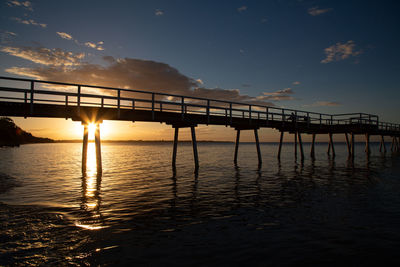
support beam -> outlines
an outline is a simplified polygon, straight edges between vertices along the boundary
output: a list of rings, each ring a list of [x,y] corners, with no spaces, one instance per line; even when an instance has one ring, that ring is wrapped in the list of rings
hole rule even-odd
[[[314,132],[312,135],[311,153],[309,154],[311,154],[311,158],[314,159],[315,159],[315,141],[316,135]]]
[[[88,140],[88,125],[86,124],[84,124],[83,140],[82,157],[82,174],[85,174],[86,172],[87,158]]]
[[[96,125],[95,134],[95,138],[96,154],[97,172],[100,173],[102,172],[102,166],[101,151],[100,134],[100,125],[98,122]]]
[[[351,134],[351,155],[354,160],[355,152],[355,139],[353,131]]]
[[[278,159],[280,159],[282,145],[284,133],[285,132],[281,131],[280,140],[278,152]]]
[[[237,165],[238,150],[239,146],[240,134],[240,130],[236,130],[237,132],[236,138],[235,149],[234,160],[234,164]]]
[[[177,126],[175,129],[174,140],[173,147],[172,164],[173,167],[176,167],[176,161],[177,149],[178,139],[179,129]]]
[[[393,135],[392,139],[391,148],[392,153],[393,152],[395,140],[395,138]]]
[[[386,148],[385,144],[384,137],[385,136],[381,135],[381,140],[380,147],[379,151],[382,152],[382,146],[383,148],[383,152],[386,152]]]
[[[191,130],[192,140],[193,150],[195,166],[195,172],[197,172],[199,168],[198,153],[197,148],[197,144],[195,132],[195,127],[193,126],[191,126]]]
[[[298,135],[298,139],[300,147],[301,159],[302,162],[304,159],[304,154],[302,141],[301,137],[301,133],[299,132],[296,134]]]
[[[370,144],[369,140],[370,142],[370,137],[368,133],[366,135],[365,133],[366,142],[365,147],[365,151],[369,156],[370,152]]]
[[[256,144],[258,159],[259,166],[261,166],[262,162],[261,152],[259,142],[258,133],[258,129],[254,129],[254,132]]]
[[[328,145],[327,154],[330,155],[331,145],[331,139],[329,139]],[[330,133],[329,136],[330,138]]]
[[[331,133],[329,133],[329,143],[332,150],[332,156],[335,157],[335,152],[333,140],[333,134]]]
[[[346,132],[345,135],[346,141],[348,153],[349,158],[351,155],[351,145],[349,141],[348,135]]]
[[[296,160],[297,158],[297,130],[294,134],[294,145],[295,151],[294,152]]]

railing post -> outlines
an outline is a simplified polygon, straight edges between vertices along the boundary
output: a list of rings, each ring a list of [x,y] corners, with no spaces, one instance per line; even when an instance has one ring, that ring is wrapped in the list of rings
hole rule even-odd
[[[78,90],[77,103],[77,107],[78,117],[80,114],[80,103],[81,87],[82,86],[78,85]]]
[[[160,102],[160,112],[162,112],[162,102]]]
[[[132,109],[135,110],[135,100],[132,100]]]
[[[155,95],[156,94],[152,93],[152,120],[156,119],[155,118],[154,106],[155,104]]]
[[[319,114],[320,119],[319,117],[320,123],[320,128],[322,125],[322,114]]]
[[[310,115],[308,111],[307,113],[307,128],[311,127],[310,126]]]
[[[183,120],[184,117],[184,97],[181,97],[181,114]]]
[[[207,126],[209,124],[210,120],[210,100],[207,100],[207,106],[206,110],[207,118]]]
[[[331,117],[330,120],[330,124],[332,127],[333,123],[333,115],[329,116]]]
[[[230,103],[230,124],[232,124],[232,103]]]
[[[266,111],[266,125],[268,125],[269,113],[269,109],[267,106]]]
[[[27,104],[27,92],[25,92],[24,95],[24,103]]]
[[[252,117],[252,107],[253,106],[249,105],[249,123],[251,123]]]
[[[120,90],[118,90],[117,107],[118,105],[118,118],[120,118]]]
[[[284,109],[282,109],[282,126],[284,126],[285,118]]]
[[[105,107],[104,106],[104,97],[102,97],[101,100],[101,108]]]
[[[34,81],[31,81],[30,88],[30,111],[31,115],[33,114],[33,110],[34,94]]]

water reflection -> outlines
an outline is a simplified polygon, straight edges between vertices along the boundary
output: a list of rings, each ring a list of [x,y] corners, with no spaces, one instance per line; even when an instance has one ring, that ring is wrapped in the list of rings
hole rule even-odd
[[[82,192],[80,209],[82,213],[81,216],[82,219],[78,220],[75,224],[76,226],[91,230],[95,230],[99,229],[104,228],[104,219],[101,212],[101,192],[102,172],[97,170],[96,155],[96,149],[94,143],[90,143],[88,146],[88,153],[86,165],[86,171],[81,178],[82,182]]]

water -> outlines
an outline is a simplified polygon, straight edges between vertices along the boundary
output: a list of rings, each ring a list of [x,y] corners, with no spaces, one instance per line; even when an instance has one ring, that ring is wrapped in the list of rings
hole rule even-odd
[[[327,144],[317,145],[315,162],[308,157],[309,145],[305,146],[306,158],[303,164],[294,159],[292,144],[284,144],[280,163],[276,158],[277,144],[265,144],[261,146],[263,161],[262,169],[258,169],[255,144],[241,144],[237,168],[233,163],[234,144],[214,143],[199,143],[200,170],[198,174],[193,173],[194,167],[191,144],[187,143],[179,144],[176,174],[171,169],[172,143],[106,143],[102,145],[103,173],[100,177],[96,173],[94,143],[89,146],[87,177],[81,176],[81,144],[39,144],[0,149],[0,265],[24,265],[28,264],[53,265],[113,265],[117,264],[156,265],[296,265],[300,264],[331,265],[345,264],[350,265],[395,264],[400,262],[397,256],[400,243],[400,157],[390,152],[383,154],[378,152],[378,146],[373,143],[371,156],[367,158],[361,144],[356,146],[357,154],[353,165],[348,159],[345,144],[336,144],[336,158],[328,157],[326,153]]]

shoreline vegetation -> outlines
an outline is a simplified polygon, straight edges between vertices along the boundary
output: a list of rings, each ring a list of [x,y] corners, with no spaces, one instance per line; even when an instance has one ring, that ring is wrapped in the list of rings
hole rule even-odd
[[[11,118],[5,117],[0,117],[0,147],[6,146],[11,147],[18,146],[22,144],[37,143],[53,143],[54,140],[47,138],[35,137],[30,133],[23,130],[15,124]]]

